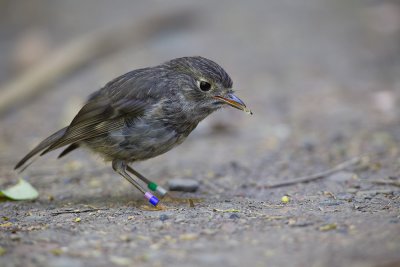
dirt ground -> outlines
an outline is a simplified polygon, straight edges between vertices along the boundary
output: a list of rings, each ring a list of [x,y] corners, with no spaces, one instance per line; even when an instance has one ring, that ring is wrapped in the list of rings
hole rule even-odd
[[[400,266],[400,6],[397,1],[323,1],[319,0],[234,2],[230,1],[191,3],[175,1],[167,2],[94,1],[33,1],[27,6],[11,1],[2,1],[0,31],[0,82],[5,83],[69,41],[110,24],[127,21],[140,23],[147,18],[174,11],[192,14],[186,21],[138,39],[117,51],[91,61],[53,83],[50,90],[19,106],[0,118],[0,185],[5,186],[16,181],[18,174],[12,170],[15,163],[38,142],[70,121],[86,96],[116,76],[135,68],[153,65],[178,56],[201,55],[219,62],[232,77],[237,94],[254,112],[253,116],[228,108],[213,114],[202,123],[181,146],[159,157],[133,165],[138,171],[164,185],[172,178],[192,179],[201,183],[196,193],[172,193],[173,198],[165,199],[161,210],[152,210],[137,191],[97,157],[85,151],[75,152],[60,160],[55,159],[58,151],[40,158],[21,175],[39,190],[38,200],[20,202],[0,201],[0,266],[275,266]],[[359,156],[359,162],[315,181],[274,188],[268,185],[323,171]],[[41,56],[38,60],[24,52],[30,49]],[[289,196],[289,203],[282,203],[281,197]]]

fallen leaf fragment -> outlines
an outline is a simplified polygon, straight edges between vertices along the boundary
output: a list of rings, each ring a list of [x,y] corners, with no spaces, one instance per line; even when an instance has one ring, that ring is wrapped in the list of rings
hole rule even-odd
[[[56,248],[57,249],[53,249],[50,251],[53,255],[58,256],[62,255],[63,253],[64,252],[60,249]]]
[[[22,179],[19,179],[18,183],[6,189],[0,191],[0,197],[5,197],[12,200],[31,200],[36,199],[39,195],[38,191],[30,184],[26,181]]]
[[[12,225],[12,223],[10,222],[5,222],[7,223],[0,224],[0,227],[3,228],[11,227]]]
[[[286,204],[290,202],[290,198],[289,197],[285,195],[285,196],[282,197],[281,200],[282,203]]]
[[[319,227],[318,230],[323,231],[328,231],[337,229],[337,224],[335,223],[331,223],[333,224],[327,224]]]

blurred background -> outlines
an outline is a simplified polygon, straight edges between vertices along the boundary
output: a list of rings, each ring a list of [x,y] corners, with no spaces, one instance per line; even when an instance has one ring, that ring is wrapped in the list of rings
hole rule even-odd
[[[22,1],[0,0],[0,176],[10,183],[16,176],[11,167],[41,140],[70,122],[89,94],[100,88],[108,81],[133,69],[155,65],[176,57],[200,55],[218,62],[232,77],[237,95],[253,110],[253,116],[228,108],[214,114],[201,123],[184,144],[164,155],[136,165],[139,171],[163,184],[173,177],[189,178],[201,182],[198,194],[221,199],[239,196],[259,201],[273,201],[286,191],[257,189],[271,182],[320,171],[349,158],[363,154],[370,154],[382,163],[378,176],[387,175],[398,176],[400,172],[398,146],[400,139],[400,2],[396,0],[338,0],[186,1],[172,1],[38,0]],[[62,203],[87,201],[107,205],[132,197],[133,190],[115,176],[96,156],[90,158],[86,151],[78,151],[59,161],[52,153],[31,166],[24,174],[43,194],[38,205],[47,205],[48,194]],[[321,190],[321,183],[291,190],[292,195],[303,195]],[[388,251],[369,260],[395,256]],[[274,262],[296,264],[283,256]],[[247,259],[259,259],[247,251]],[[192,257],[193,262],[210,264]],[[311,255],[306,253],[305,267]]]
[[[376,123],[398,121],[397,102],[399,85],[400,25],[399,5],[397,1],[256,1],[249,4],[228,1],[196,3],[183,1],[157,1],[153,3],[138,1],[119,1],[113,4],[106,1],[29,1],[29,3],[1,0],[0,61],[1,124],[9,126],[2,128],[2,161],[13,161],[39,139],[70,122],[87,95],[96,90],[115,77],[136,68],[154,65],[179,56],[201,55],[214,60],[224,67],[234,80],[234,87],[256,115],[251,118],[232,110],[220,112],[200,127],[204,130],[232,130],[253,144],[237,142],[237,148],[245,149],[259,142],[277,143],[297,138],[312,139],[314,135],[331,134],[350,136],[349,130],[372,127],[372,117]],[[19,153],[11,160],[10,151]]]

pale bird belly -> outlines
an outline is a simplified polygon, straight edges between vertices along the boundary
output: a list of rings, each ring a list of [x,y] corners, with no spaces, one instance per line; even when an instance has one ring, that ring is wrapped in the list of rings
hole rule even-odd
[[[133,161],[138,160],[142,160],[154,157],[164,153],[168,151],[177,145],[183,142],[185,138],[185,136],[178,134],[172,129],[160,123],[153,123],[151,127],[143,123],[136,122],[134,127],[126,127],[121,130],[113,132],[109,135],[109,137],[115,145],[115,149],[113,157]]]

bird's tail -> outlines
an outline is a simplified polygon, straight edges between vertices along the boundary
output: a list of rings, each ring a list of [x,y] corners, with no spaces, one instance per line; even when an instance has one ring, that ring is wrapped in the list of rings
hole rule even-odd
[[[32,150],[23,158],[18,162],[14,168],[15,169],[19,169],[25,165],[25,167],[21,169],[23,170],[33,162],[27,163],[29,159],[36,155],[40,152],[47,148],[59,140],[63,137],[67,129],[67,127],[65,127],[56,132],[44,140]]]

